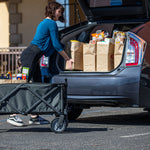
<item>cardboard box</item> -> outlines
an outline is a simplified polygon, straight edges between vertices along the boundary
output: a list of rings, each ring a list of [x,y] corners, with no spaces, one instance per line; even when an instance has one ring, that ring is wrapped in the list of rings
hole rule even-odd
[[[83,47],[83,70],[87,72],[91,72],[96,71],[96,44],[84,44]]]
[[[69,43],[68,42],[68,46],[66,51],[69,56],[74,60],[73,66],[73,70],[83,70],[83,43],[78,41],[74,41],[74,42]],[[68,70],[69,68],[67,65],[67,63],[65,69]],[[72,45],[69,46],[70,43]]]
[[[0,84],[5,84],[18,83],[27,83],[27,81],[25,80],[18,80],[4,79],[0,79]]]
[[[90,0],[90,7],[101,7],[110,6],[110,0]]]
[[[90,7],[100,7],[113,6],[118,6],[122,5],[122,0],[90,0]]]
[[[100,72],[106,72],[110,71],[114,69],[114,57],[113,59],[114,51],[114,40],[111,38],[106,38],[105,41],[99,42],[97,42],[97,71]]]
[[[114,68],[116,68],[120,63],[122,59],[123,52],[124,48],[124,44],[123,43],[116,40],[115,43],[114,57]]]

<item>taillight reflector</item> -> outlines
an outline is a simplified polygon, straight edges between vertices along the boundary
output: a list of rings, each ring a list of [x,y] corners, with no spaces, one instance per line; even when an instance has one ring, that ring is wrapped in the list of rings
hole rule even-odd
[[[141,62],[143,55],[144,50],[143,52],[144,49],[145,51],[145,43],[147,43],[136,35],[130,32],[129,31],[127,39],[126,52],[126,66],[135,66],[141,64]]]

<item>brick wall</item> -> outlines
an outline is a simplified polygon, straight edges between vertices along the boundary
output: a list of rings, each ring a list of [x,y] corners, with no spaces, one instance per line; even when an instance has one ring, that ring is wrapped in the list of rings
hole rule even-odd
[[[19,45],[22,41],[22,35],[18,33],[18,24],[22,22],[22,14],[20,13],[18,13],[18,4],[21,3],[22,0],[9,0],[9,22],[10,26],[9,24],[10,35],[9,40],[10,38],[10,46],[18,46],[18,43]]]

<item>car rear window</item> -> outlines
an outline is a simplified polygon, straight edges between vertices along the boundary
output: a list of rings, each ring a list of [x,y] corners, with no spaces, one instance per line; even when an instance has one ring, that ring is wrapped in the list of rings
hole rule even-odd
[[[141,6],[142,4],[142,0],[88,0],[88,3],[90,8],[95,7],[108,7],[123,6]]]

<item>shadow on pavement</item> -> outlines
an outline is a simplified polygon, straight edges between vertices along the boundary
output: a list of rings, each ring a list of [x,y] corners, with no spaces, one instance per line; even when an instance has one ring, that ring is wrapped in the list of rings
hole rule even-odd
[[[95,124],[105,124],[122,125],[140,125],[138,126],[143,125],[150,125],[150,117],[148,113],[146,112],[142,113],[137,113],[116,115],[99,116],[91,117],[79,118],[76,122],[82,123]]]
[[[88,132],[101,131],[108,131],[108,129],[106,128],[88,128],[84,127],[86,128],[67,128],[66,132],[64,133],[79,133]]]
[[[149,126],[150,124],[150,117],[148,113],[147,112],[143,112],[141,113],[124,114],[114,115],[116,114],[102,116],[84,117],[80,118],[77,120],[73,122],[74,121],[70,121],[69,124],[71,124],[71,125],[67,127],[66,131],[63,132],[63,134],[66,133],[77,133],[92,132],[97,131],[95,132],[107,131],[111,129],[109,127],[103,128],[100,126],[96,127],[92,126],[92,124],[107,125],[128,125],[144,126],[142,125]],[[43,126],[43,128],[40,124],[39,126],[30,126],[18,127],[14,127],[7,129],[0,129],[0,133],[9,132],[42,132],[40,133],[48,132],[53,133],[50,128],[50,124],[49,126]],[[80,125],[77,124],[80,123]],[[81,124],[82,126],[82,127],[80,126]],[[85,128],[84,126],[85,123]],[[113,130],[112,128],[111,130]]]
[[[40,128],[35,127],[31,128],[27,128],[21,127],[23,128],[17,128],[17,127],[14,129],[15,128],[7,130],[2,130],[2,132],[52,132],[50,128],[42,128],[38,127]],[[81,127],[73,128],[71,127],[70,129],[69,127],[61,134],[68,133],[81,133],[86,132],[101,131],[108,131],[108,129],[106,128],[79,128]],[[1,134],[1,129],[0,132]]]

